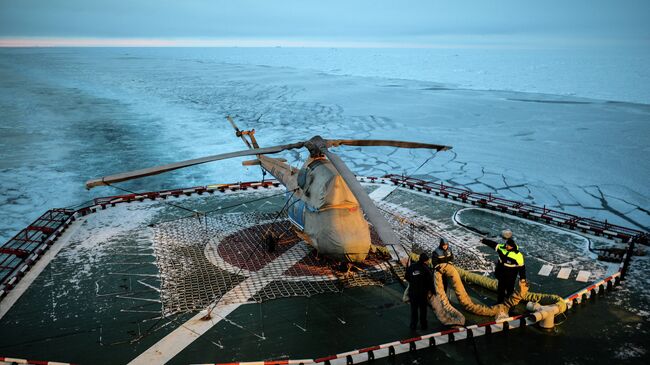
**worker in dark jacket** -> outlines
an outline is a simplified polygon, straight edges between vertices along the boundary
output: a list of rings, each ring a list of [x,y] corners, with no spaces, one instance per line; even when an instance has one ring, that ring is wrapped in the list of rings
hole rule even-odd
[[[410,328],[415,330],[418,320],[418,311],[419,313],[419,321],[422,329],[427,329],[427,318],[428,296],[429,292],[433,290],[433,281],[431,273],[427,265],[428,257],[426,253],[422,253],[419,257],[417,262],[408,267],[405,274],[405,278],[409,284],[408,294],[411,307],[411,315]]]
[[[502,232],[503,243],[498,243],[495,241],[485,238],[480,241],[493,249],[498,253],[498,259],[495,270],[495,275],[498,281],[497,298],[497,303],[503,303],[504,299],[512,294],[514,290],[517,274],[521,280],[526,281],[526,273],[523,254],[519,250],[518,246],[512,237],[512,233],[509,229]]]
[[[448,242],[445,238],[440,238],[439,245],[433,252],[432,257],[432,264],[434,268],[438,267],[439,265],[448,263],[452,263],[454,258],[453,253],[450,248]]]
[[[440,238],[439,245],[432,253],[432,265],[435,270],[440,270],[441,265],[448,264],[452,264],[454,258],[453,253],[449,245],[448,241],[444,238]],[[445,293],[447,291],[448,283],[448,279],[443,277],[443,283]]]

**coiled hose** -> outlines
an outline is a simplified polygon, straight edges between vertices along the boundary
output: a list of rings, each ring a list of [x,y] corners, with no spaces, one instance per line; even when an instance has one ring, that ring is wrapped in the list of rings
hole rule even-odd
[[[463,282],[474,284],[492,291],[497,291],[498,280],[457,268],[450,264],[442,264],[434,273],[434,282],[437,292],[429,298],[432,307],[439,320],[446,325],[465,325],[465,317],[455,308],[451,304],[443,288],[443,277],[451,278],[451,284],[461,306],[466,310],[472,313],[483,316],[489,316],[497,318],[506,316],[510,308],[516,305],[522,300],[536,302],[544,305],[549,304],[557,304],[562,314],[566,309],[566,304],[560,296],[551,294],[532,293],[528,291],[528,285],[521,282],[515,287],[515,292],[502,303],[490,306],[474,303],[466,291]]]

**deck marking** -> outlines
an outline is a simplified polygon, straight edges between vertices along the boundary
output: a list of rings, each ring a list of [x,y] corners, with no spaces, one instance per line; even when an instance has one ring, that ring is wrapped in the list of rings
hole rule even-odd
[[[260,291],[267,285],[281,276],[288,269],[304,258],[309,253],[309,248],[303,244],[297,244],[261,269],[252,273],[249,277],[224,295],[212,311],[212,318],[208,320],[201,320],[205,315],[205,311],[200,312],[132,360],[128,365],[160,364],[167,363],[199,337],[225,318],[242,304],[241,300],[250,298]]]
[[[583,270],[580,270],[577,276],[576,281],[582,282],[586,282],[588,281],[590,276],[591,276],[591,272]]]
[[[548,264],[544,264],[546,265],[543,265],[538,274],[538,275],[545,276],[549,276],[553,268],[553,266]]]
[[[557,278],[562,279],[568,279],[569,276],[572,270],[571,268],[562,268],[559,272],[557,276]]]
[[[85,217],[77,217],[77,224],[70,225],[64,232],[52,245],[46,252],[42,254],[41,258],[35,262],[25,274],[25,275],[6,296],[0,303],[0,319],[8,312],[15,303],[30,286],[33,282],[55,257],[62,248],[67,245],[69,241],[74,234],[82,225],[81,223],[85,220]]]
[[[398,187],[395,185],[381,185],[375,190],[370,193],[369,196],[371,199],[376,201],[380,201],[384,199]]]

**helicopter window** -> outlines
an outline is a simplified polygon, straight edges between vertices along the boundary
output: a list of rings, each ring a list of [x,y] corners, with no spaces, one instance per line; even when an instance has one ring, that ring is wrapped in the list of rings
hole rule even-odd
[[[315,160],[306,167],[300,169],[298,174],[297,181],[299,187],[303,190],[305,190],[307,182],[307,176],[309,172],[310,172],[322,163],[322,161],[320,160]]]
[[[306,183],[307,172],[308,168],[306,167],[301,169],[300,169],[298,174],[297,181],[299,187],[304,190]]]

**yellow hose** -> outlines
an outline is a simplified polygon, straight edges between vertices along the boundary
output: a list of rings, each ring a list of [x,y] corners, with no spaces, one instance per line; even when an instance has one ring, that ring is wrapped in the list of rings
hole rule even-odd
[[[470,272],[460,268],[455,268],[463,282],[477,285],[492,291],[497,291],[498,284],[498,280],[475,273]],[[565,300],[558,295],[541,293],[527,292],[522,295],[522,300],[530,302],[535,302],[544,305],[548,305],[557,304],[562,314],[567,309]],[[509,297],[506,302],[510,299]]]
[[[444,292],[438,293],[429,297],[429,301],[435,313],[438,318],[443,324],[451,326],[455,325],[464,326],[465,322],[465,318],[464,315],[451,305],[448,298]],[[442,279],[440,279],[440,285],[442,285]],[[434,273],[434,281],[436,280]],[[438,287],[438,284],[435,285]]]
[[[520,281],[512,294],[502,303],[491,306],[474,303],[466,291],[463,282],[477,285],[486,289],[496,292],[498,287],[498,280],[462,269],[450,264],[442,264],[433,274],[436,293],[429,297],[429,301],[438,319],[445,325],[465,325],[465,317],[455,308],[451,304],[444,290],[443,277],[451,278],[451,285],[462,307],[472,313],[483,316],[491,316],[496,318],[507,316],[509,309],[522,301],[535,302],[544,305],[556,304],[559,309],[559,314],[567,310],[566,303],[560,295],[528,292],[528,285]]]
[[[434,281],[436,289],[436,294],[431,302],[436,314],[443,324],[450,325],[460,324],[456,317],[461,313],[456,314],[449,310],[445,303],[450,303],[443,288],[443,276],[451,278],[451,285],[461,305],[464,309],[477,315],[497,317],[506,316],[510,307],[517,305],[527,293],[528,287],[525,285],[519,285],[515,292],[502,303],[490,306],[474,303],[465,290],[461,277],[457,269],[452,264],[443,264],[434,274]],[[434,306],[438,301],[444,304],[439,308]]]

